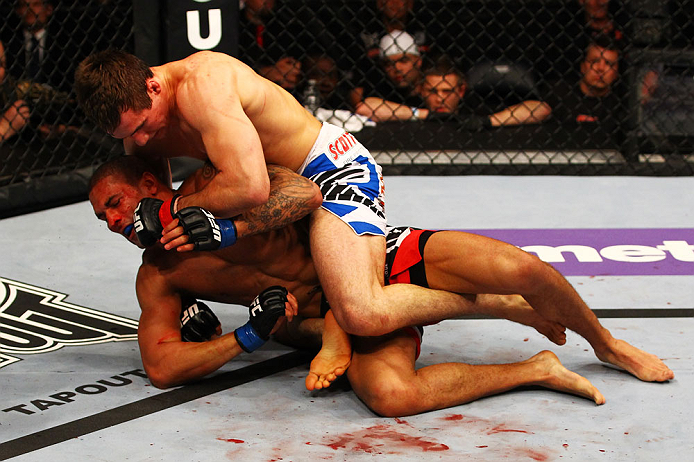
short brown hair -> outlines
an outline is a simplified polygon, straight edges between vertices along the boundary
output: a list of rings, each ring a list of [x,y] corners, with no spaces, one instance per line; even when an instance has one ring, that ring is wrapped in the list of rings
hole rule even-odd
[[[459,69],[451,58],[444,54],[435,54],[426,58],[422,67],[422,73],[424,77],[431,75],[439,76],[456,75],[458,78],[459,85],[465,83],[465,74]]]
[[[91,55],[80,63],[75,73],[75,91],[79,105],[88,117],[94,121],[99,127],[110,133],[114,131],[120,123],[121,114],[128,110],[140,111],[152,107],[152,102],[147,91],[147,79],[154,77],[151,69],[144,61],[133,55],[121,50],[109,49]]]

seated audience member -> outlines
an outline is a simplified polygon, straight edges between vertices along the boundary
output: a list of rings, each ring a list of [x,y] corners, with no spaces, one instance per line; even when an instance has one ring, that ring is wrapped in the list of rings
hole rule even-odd
[[[320,107],[333,110],[341,109],[345,110],[349,110],[350,106],[347,100],[348,96],[340,71],[334,60],[330,56],[323,54],[310,54],[302,61],[302,65],[304,76],[303,82],[305,87],[309,80],[315,80],[320,97]],[[302,104],[307,103],[302,100]]]
[[[416,89],[422,101],[418,106],[410,107],[390,101],[379,101],[374,98],[367,98],[368,104],[379,105],[370,117],[378,122],[393,120],[428,120],[449,121],[457,123],[466,129],[477,130],[487,127],[494,127],[538,123],[547,118],[551,112],[551,108],[545,103],[537,100],[526,100],[507,107],[495,113],[478,113],[478,104],[468,104],[466,79],[464,75],[445,54],[427,61]]]
[[[468,96],[466,79],[464,75],[446,55],[440,55],[433,59],[429,60],[423,71],[423,77],[419,87],[419,91],[424,100],[425,107],[418,111],[419,118],[430,120],[449,120],[457,122],[470,129],[478,129],[486,126],[493,127],[540,123],[550,115],[551,109],[549,105],[536,99],[525,99],[490,114],[491,109],[484,106],[483,102],[472,102],[473,96]]]
[[[30,124],[35,126],[43,137],[51,137],[69,130],[77,131],[78,127],[72,125],[77,114],[76,102],[70,97],[76,64],[88,54],[87,50],[92,40],[80,35],[84,30],[80,27],[72,27],[73,24],[66,15],[57,16],[54,5],[54,0],[16,0],[13,17],[6,19],[9,26],[3,32],[12,32],[6,36],[6,68],[12,79],[16,99],[24,100],[13,107],[26,115],[30,113]]]
[[[580,65],[580,78],[578,82],[562,81],[556,84],[551,92],[550,103],[553,109],[553,115],[562,123],[597,124],[607,132],[612,132],[620,126],[619,119],[626,109],[626,101],[620,87],[617,84],[619,76],[619,50],[615,43],[607,36],[597,36],[590,45],[586,48],[584,57]]]
[[[308,8],[301,8],[295,11],[273,0],[245,0],[239,13],[239,59],[247,64],[264,77],[276,83],[297,97],[302,72],[301,60],[307,52],[316,49],[326,50],[330,45],[326,30]]]
[[[560,4],[558,11],[542,11],[538,13],[537,19],[539,23],[545,25],[542,31],[538,31],[537,44],[545,52],[536,62],[537,69],[547,69],[542,73],[549,78],[572,78],[576,76],[578,63],[582,60],[585,49],[596,37],[606,35],[623,48],[627,38],[623,31],[623,26],[626,22],[625,14],[626,9],[619,0],[573,0]]]
[[[422,21],[415,19],[414,11],[414,0],[376,0],[377,13],[367,17],[365,24],[363,19],[365,15],[359,15],[359,41],[363,48],[364,57],[377,61],[380,55],[380,41],[385,35],[397,31],[407,32],[413,39],[419,52],[424,53],[428,48],[427,34],[422,25]]]
[[[380,65],[374,68],[364,79],[361,85],[353,90],[350,97],[356,113],[368,117],[377,122],[389,120],[403,120],[414,118],[413,111],[421,106],[423,102],[418,90],[418,86],[421,80],[421,73],[422,57],[413,37],[404,31],[393,31],[383,37],[380,41]]]

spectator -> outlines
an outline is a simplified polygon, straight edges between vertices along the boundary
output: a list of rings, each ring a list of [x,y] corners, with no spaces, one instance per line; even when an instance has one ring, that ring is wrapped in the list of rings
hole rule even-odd
[[[558,11],[550,12],[549,10],[540,12],[536,19],[538,23],[544,25],[543,30],[537,31],[539,48],[545,52],[535,62],[537,68],[543,68],[545,76],[552,79],[561,78],[576,78],[579,64],[583,58],[584,52],[593,39],[599,36],[608,36],[624,50],[626,46],[626,38],[623,30],[626,22],[625,9],[622,5],[620,0],[574,0],[562,5]],[[546,16],[551,14],[555,16]]]
[[[368,16],[369,20],[361,25],[360,41],[367,58],[372,60],[380,58],[380,40],[387,34],[397,31],[404,31],[412,36],[419,52],[424,53],[428,50],[427,36],[420,19],[416,23],[413,19],[414,0],[376,0],[377,11],[375,15]],[[360,15],[360,19],[366,15]]]
[[[69,95],[72,90],[75,66],[86,54],[86,47],[92,45],[84,39],[85,29],[79,27],[66,16],[56,17],[53,0],[16,0],[14,7],[14,20],[18,21],[15,27],[9,27],[5,29],[15,33],[7,38],[7,71],[14,80],[18,98],[26,101],[31,109],[33,125],[37,126],[43,136],[51,136],[62,133],[73,124],[77,109],[74,100]]]
[[[528,99],[507,107],[493,114],[485,113],[479,115],[479,105],[470,103],[471,97],[467,96],[467,85],[464,75],[445,54],[429,60],[422,71],[422,77],[416,88],[422,100],[420,106],[409,108],[384,101],[373,116],[377,121],[396,120],[427,120],[450,121],[460,124],[463,128],[478,130],[483,128],[538,123],[547,118],[551,112],[550,106],[541,101]]]
[[[396,31],[403,31],[410,35],[414,41],[418,52],[422,55],[428,51],[430,39],[424,27],[429,25],[436,21],[436,17],[427,9],[416,6],[417,16],[414,15],[415,7],[415,0],[376,0],[375,9],[369,8],[367,12],[362,9],[353,12],[354,21],[349,28],[352,44],[345,52],[350,56],[349,71],[352,75],[351,80],[357,84],[357,91],[351,101],[354,108],[361,98],[357,96],[362,84],[372,78],[372,70],[379,67],[381,57],[380,42],[383,37]],[[341,60],[341,67],[345,68],[344,60]],[[360,7],[368,7],[367,2]]]
[[[347,100],[347,93],[338,68],[334,60],[330,56],[323,54],[310,54],[302,61],[302,67],[304,70],[304,84],[310,80],[315,80],[320,94],[320,106],[327,109],[335,110],[339,109],[348,110],[350,106]]]
[[[421,80],[421,71],[422,59],[418,48],[413,37],[406,32],[397,30],[383,36],[379,43],[380,65],[374,68],[366,77],[361,86],[352,90],[350,97],[356,113],[368,117],[377,122],[388,120],[400,120],[413,118],[413,109],[421,107],[423,102],[417,88]]]
[[[10,31],[15,33],[5,38],[8,55],[7,60],[9,73],[16,78],[49,85],[56,90],[68,93],[71,91],[75,65],[88,54],[80,49],[84,45],[80,31],[72,22],[70,27],[65,27],[65,17],[56,18],[53,0],[16,0],[13,19],[19,20],[18,24],[6,28],[5,32]]]
[[[246,0],[242,3],[239,18],[239,59],[254,68],[259,74],[276,83],[298,97],[298,87],[301,80],[301,60],[307,53],[324,52],[330,45],[331,40],[319,19],[306,6],[295,11],[275,0]]]
[[[620,40],[624,37],[620,28],[617,24],[610,10],[610,0],[577,0],[583,10],[585,30],[589,36],[594,37],[598,35],[610,35],[616,40]]]
[[[562,81],[554,86],[550,100],[553,110],[554,117],[564,124],[597,124],[607,132],[612,132],[620,126],[619,118],[626,110],[626,105],[622,89],[617,84],[619,76],[619,48],[609,36],[603,35],[595,38],[586,49],[584,57],[580,65],[581,76],[578,82]]]

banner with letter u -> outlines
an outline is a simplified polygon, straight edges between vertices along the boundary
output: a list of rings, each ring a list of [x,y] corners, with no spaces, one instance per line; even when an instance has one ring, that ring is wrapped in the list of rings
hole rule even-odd
[[[238,55],[238,23],[239,5],[238,1],[220,0],[160,0],[156,2],[134,2],[136,54],[153,66],[184,58],[198,51],[209,50],[221,52],[234,56]]]

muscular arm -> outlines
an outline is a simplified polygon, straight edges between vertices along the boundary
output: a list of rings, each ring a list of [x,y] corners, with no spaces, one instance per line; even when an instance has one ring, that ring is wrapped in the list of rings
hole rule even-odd
[[[144,367],[151,382],[156,388],[168,388],[201,378],[215,371],[242,352],[232,332],[226,334],[207,342],[194,343],[181,341],[180,329],[181,297],[167,283],[164,277],[152,266],[144,264],[138,273],[136,287],[138,299],[142,311],[138,331],[138,341]]]
[[[267,165],[271,190],[268,201],[259,206],[255,207],[235,218],[235,224],[238,238],[245,237],[281,228],[297,221],[319,208],[322,203],[322,195],[317,185],[312,181],[284,167],[273,165]],[[182,194],[190,194],[205,187],[217,174],[217,169],[208,161],[204,166],[184,181],[178,191]],[[188,238],[182,227],[176,227],[173,222],[164,232],[162,240],[168,250],[177,246],[180,251],[192,250],[192,244],[187,245]]]
[[[178,209],[190,206],[199,206],[222,218],[232,217],[267,201],[270,189],[264,154],[259,135],[245,112],[241,102],[236,78],[260,78],[254,74],[246,73],[238,77],[235,68],[228,64],[201,65],[197,73],[179,87],[177,99],[181,116],[201,137],[207,157],[218,172],[205,187],[188,196],[184,196],[179,202]]]
[[[299,220],[321,206],[322,202],[322,195],[317,185],[312,181],[284,167],[275,165],[267,165],[270,183],[270,194],[266,203],[248,210],[235,220],[238,236],[242,237],[265,232],[275,229],[281,228]],[[208,163],[196,174],[195,189],[203,188],[217,173],[216,169]]]
[[[551,115],[551,109],[549,105],[543,102],[534,100],[527,100],[515,105],[510,106],[490,116],[491,124],[495,127],[539,123]]]

